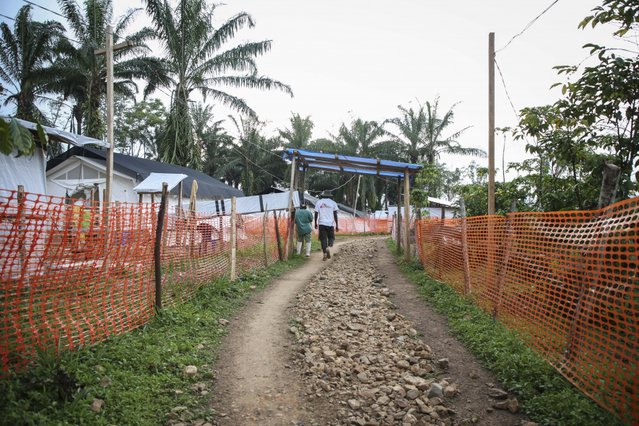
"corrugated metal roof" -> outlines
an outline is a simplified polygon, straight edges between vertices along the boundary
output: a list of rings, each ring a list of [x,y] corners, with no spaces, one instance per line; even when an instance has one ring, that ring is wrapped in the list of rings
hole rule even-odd
[[[420,164],[407,163],[375,158],[370,158],[317,152],[299,149],[287,148],[283,154],[283,159],[291,161],[295,157],[299,164],[299,168],[313,168],[330,171],[390,177],[398,177],[403,178],[405,173],[414,174],[424,167]]]

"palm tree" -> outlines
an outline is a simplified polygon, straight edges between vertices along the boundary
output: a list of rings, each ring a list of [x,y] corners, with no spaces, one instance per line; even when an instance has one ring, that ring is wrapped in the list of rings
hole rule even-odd
[[[291,89],[286,85],[270,78],[258,75],[255,59],[270,50],[271,41],[249,42],[225,49],[226,44],[244,27],[254,27],[254,22],[251,16],[243,12],[237,14],[216,28],[213,23],[216,6],[207,4],[206,0],[180,0],[176,8],[171,7],[167,0],[147,0],[147,10],[153,21],[158,35],[169,58],[165,71],[169,79],[165,85],[172,90],[169,118],[160,142],[160,156],[163,161],[184,165],[198,165],[202,160],[194,139],[193,125],[189,104],[192,92],[199,92],[205,97],[210,97],[239,112],[255,118],[256,114],[243,100],[224,91],[226,87],[268,89],[281,89],[292,96]]]
[[[312,136],[312,131],[314,124],[310,118],[310,116],[303,118],[298,114],[294,114],[290,119],[291,129],[279,130],[279,135],[286,143],[287,147],[303,149],[307,147],[311,140]]]
[[[428,164],[435,164],[441,153],[485,157],[486,153],[482,149],[462,147],[457,140],[461,134],[470,127],[466,127],[447,136],[443,136],[445,132],[454,122],[454,104],[441,118],[439,114],[439,97],[433,103],[427,102],[425,106],[420,104],[418,109],[399,107],[402,116],[385,121],[394,125],[399,129],[399,134],[394,135],[395,140],[405,144],[404,152],[408,160],[412,163],[423,161]]]
[[[403,145],[401,151],[407,158],[405,159],[411,163],[418,163],[423,154],[423,136],[427,121],[423,106],[420,106],[416,111],[412,107],[406,108],[400,105],[398,107],[402,116],[386,120],[384,124],[389,123],[395,125],[399,131],[399,135],[393,135],[395,140]]]
[[[103,48],[106,44],[106,26],[113,20],[112,0],[85,0],[82,7],[73,0],[57,0],[80,46],[75,46],[69,42],[64,44],[62,55],[50,70],[50,82],[47,88],[53,92],[62,93],[64,97],[73,99],[72,114],[74,118],[74,131],[96,138],[102,138],[105,133],[102,107],[106,91],[106,65],[104,55],[96,55],[94,50]],[[133,98],[138,89],[133,79],[144,79],[147,83],[145,95],[153,91],[158,85],[163,83],[163,62],[157,58],[146,55],[150,49],[144,43],[153,37],[153,31],[149,28],[145,28],[125,37],[124,33],[133,20],[139,8],[128,12],[118,20],[113,29],[113,42],[117,43],[126,39],[134,46],[114,52],[114,93],[123,98]]]
[[[363,157],[377,157],[380,149],[385,146],[386,141],[382,142],[379,139],[387,134],[385,130],[376,121],[364,121],[358,118],[351,123],[350,128],[343,124],[341,125],[338,134],[338,138],[344,145],[344,150],[346,154],[356,155]],[[361,210],[366,210],[367,203],[372,210],[376,207],[378,198],[375,183],[375,177],[370,175],[362,175],[359,181],[359,196],[357,193],[357,180],[353,180],[350,184],[349,204],[354,204],[356,198],[360,201]]]
[[[19,10],[15,20],[13,33],[6,23],[0,23],[0,77],[8,87],[2,87],[9,93],[4,100],[5,106],[13,102],[16,106],[15,117],[31,121],[47,122],[43,113],[38,109],[37,101],[44,94],[43,83],[45,79],[46,70],[55,56],[54,50],[64,31],[64,27],[59,23],[54,21],[40,22],[31,21],[31,5],[25,5]]]
[[[253,118],[239,119],[230,116],[230,120],[234,125],[239,135],[235,143],[231,144],[228,161],[222,170],[225,174],[229,170],[233,170],[239,177],[241,188],[245,195],[254,195],[267,192],[276,180],[282,179],[286,165],[275,152],[279,145],[279,139],[268,139],[260,134],[263,124]]]

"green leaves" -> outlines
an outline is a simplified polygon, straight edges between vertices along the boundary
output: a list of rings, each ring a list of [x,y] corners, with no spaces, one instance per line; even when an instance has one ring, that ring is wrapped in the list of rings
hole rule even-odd
[[[4,119],[0,119],[0,151],[2,154],[9,155],[15,151],[16,151],[18,156],[23,155],[30,155],[34,152],[36,145],[33,136],[30,131],[19,124],[16,119],[12,119],[8,122]],[[49,141],[41,125],[38,124],[37,131],[41,141]]]

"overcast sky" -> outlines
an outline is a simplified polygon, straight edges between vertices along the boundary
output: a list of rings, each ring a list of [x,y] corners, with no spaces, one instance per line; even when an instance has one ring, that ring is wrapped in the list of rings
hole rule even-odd
[[[314,138],[336,133],[340,124],[358,118],[381,121],[399,115],[397,105],[408,106],[412,103],[432,101],[439,95],[442,114],[455,103],[455,122],[450,132],[472,125],[459,139],[463,146],[487,149],[488,87],[488,33],[495,32],[497,60],[515,109],[553,103],[560,95],[559,89],[549,90],[552,84],[562,80],[551,67],[558,65],[576,65],[589,55],[581,46],[588,42],[611,43],[611,28],[577,29],[578,24],[601,0],[560,0],[521,35],[499,52],[536,17],[552,4],[554,0],[385,0],[326,0],[316,1],[286,0],[228,0],[218,10],[218,16],[223,19],[240,11],[249,12],[256,21],[256,27],[239,32],[237,40],[273,40],[272,50],[257,61],[260,73],[290,85],[295,95],[292,99],[281,92],[229,91],[241,95],[266,123],[266,133],[270,135],[287,126],[292,113],[310,116],[315,123]],[[501,78],[496,74],[496,127],[513,126],[517,121],[506,95]],[[505,162],[520,161],[525,157],[523,143],[506,140]],[[129,7],[143,7],[142,0],[114,0],[116,17]],[[3,14],[14,16],[23,1],[4,1],[0,7]],[[468,164],[469,159],[445,156],[441,160],[452,168]],[[496,137],[496,166],[501,168],[503,137]],[[56,11],[60,10],[54,0],[33,0]],[[61,19],[48,12],[36,10],[36,18]],[[229,112],[217,107],[218,120],[225,117]],[[486,165],[488,160],[478,159],[479,164]]]

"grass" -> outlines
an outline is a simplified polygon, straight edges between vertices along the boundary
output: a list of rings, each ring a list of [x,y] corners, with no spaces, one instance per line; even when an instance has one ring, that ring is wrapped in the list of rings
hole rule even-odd
[[[460,294],[456,293],[452,287],[428,277],[419,262],[401,263],[400,268],[410,281],[416,285],[421,296],[439,312],[447,317],[450,329],[467,348],[472,351],[483,365],[494,373],[507,390],[516,394],[527,416],[532,420],[543,425],[573,426],[602,425],[612,426],[623,425],[621,421],[595,403],[571,384],[540,356],[525,345],[522,339]],[[389,240],[390,251],[395,252],[394,242]]]
[[[52,350],[39,352],[36,358],[25,371],[6,374],[0,380],[0,413],[0,425],[51,425],[80,424],[103,425],[153,425],[164,424],[170,419],[192,420],[196,419],[211,420],[213,413],[208,406],[210,395],[204,395],[192,388],[195,383],[205,383],[209,391],[213,376],[213,362],[226,329],[217,322],[222,318],[231,318],[250,294],[266,286],[271,279],[304,262],[304,257],[293,256],[288,262],[279,262],[269,267],[240,276],[234,284],[225,279],[218,279],[199,289],[193,299],[181,305],[163,310],[149,323],[130,333],[114,337],[102,343],[73,352]],[[183,370],[186,365],[196,365],[198,373],[194,378],[184,376]],[[94,399],[104,400],[104,408],[96,413],[90,409]]]

